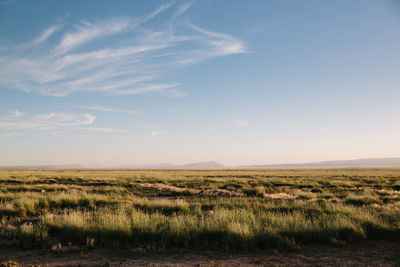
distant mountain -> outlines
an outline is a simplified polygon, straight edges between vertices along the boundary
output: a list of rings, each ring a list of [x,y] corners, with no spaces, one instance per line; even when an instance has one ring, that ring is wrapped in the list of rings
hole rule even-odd
[[[112,167],[112,168],[123,169],[170,169],[175,168],[175,165],[174,165],[170,163],[160,163],[160,164],[142,165],[131,164],[127,164],[125,165]]]
[[[69,165],[22,165],[4,166],[0,166],[0,169],[85,169],[86,167],[82,165],[76,164],[71,164]]]
[[[234,166],[229,166],[221,164],[215,161],[210,161],[200,162],[178,165],[177,164],[165,163],[149,165],[137,165],[131,164],[108,167],[101,167],[101,165],[89,167],[95,169],[264,169],[314,169],[312,168],[318,169],[329,168],[333,169],[338,168],[400,168],[400,158],[368,158],[366,159],[344,160],[314,162],[293,164],[274,164],[256,165]],[[0,166],[0,169],[88,169],[88,167],[77,164],[72,164],[68,165],[24,165],[4,166]]]
[[[22,165],[4,166],[0,166],[0,169],[86,169],[90,168],[97,169],[216,169],[231,168],[233,167],[223,165],[215,161],[208,161],[204,162],[200,162],[178,165],[169,163],[165,163],[148,165],[141,165],[129,164],[117,166],[106,167],[102,167],[100,164],[95,167],[88,167],[81,165],[76,164],[74,165]]]
[[[262,165],[258,165],[240,166],[240,168],[281,168],[286,169],[295,168],[293,169],[300,168],[400,168],[400,158],[369,158],[365,159],[345,160],[329,161],[325,161],[305,163],[295,164],[278,164]]]
[[[120,166],[117,168],[128,169],[216,169],[231,168],[231,167],[223,165],[215,161],[208,161],[204,162],[199,162],[180,165],[170,164],[172,163],[167,163],[148,165],[126,165]]]
[[[177,165],[176,168],[183,169],[220,169],[227,168],[231,168],[233,167],[226,166],[219,163],[215,161],[208,161],[204,162],[200,162],[187,164],[181,165]]]

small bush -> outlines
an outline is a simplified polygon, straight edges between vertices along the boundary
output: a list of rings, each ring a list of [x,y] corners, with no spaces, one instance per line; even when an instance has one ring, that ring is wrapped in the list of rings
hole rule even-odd
[[[360,197],[362,198],[349,198],[345,200],[345,204],[357,206],[369,205],[374,204],[383,204],[383,201],[379,199],[369,198],[365,197],[365,198]]]
[[[21,266],[15,261],[11,261],[12,260],[8,261],[5,261],[0,263],[0,267],[17,267]]]
[[[23,240],[24,247],[25,246],[30,247],[35,246],[42,245],[47,238],[48,236],[47,228],[44,224],[40,223],[32,224],[34,223],[26,223],[21,226],[20,231],[21,240]]]
[[[265,189],[264,186],[259,186],[255,187],[255,195],[260,197],[264,197],[265,193]]]
[[[256,196],[257,193],[255,188],[243,188],[242,191],[246,196]]]

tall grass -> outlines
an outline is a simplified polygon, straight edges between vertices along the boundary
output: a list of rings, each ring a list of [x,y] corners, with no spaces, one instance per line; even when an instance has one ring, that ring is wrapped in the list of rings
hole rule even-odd
[[[218,171],[190,170],[147,170],[129,171],[125,170],[27,171],[1,170],[0,175],[0,238],[14,240],[26,245],[45,246],[57,242],[113,248],[124,246],[149,250],[166,250],[174,248],[199,249],[247,250],[283,247],[295,250],[305,244],[322,244],[339,245],[377,239],[400,240],[400,191],[394,188],[400,183],[400,170],[224,170]]]
[[[258,211],[243,209],[230,210],[222,208],[218,208],[209,212],[193,214],[176,214],[172,216],[165,215],[160,212],[147,213],[140,210],[123,207],[116,209],[100,209],[93,212],[81,211],[66,211],[60,214],[50,214],[44,217],[42,222],[49,227],[52,233],[61,235],[65,242],[71,241],[80,243],[84,243],[87,237],[94,237],[99,246],[107,246],[110,240],[117,240],[122,244],[160,248],[177,247],[200,248],[249,249],[272,247],[283,247],[295,248],[299,245],[309,243],[344,244],[376,237],[378,233],[382,236],[390,236],[397,239],[400,235],[400,228],[394,226],[384,217],[378,217],[376,211],[359,209],[333,205],[327,208],[327,212],[319,206],[302,207],[289,205],[277,205],[272,208]],[[398,210],[392,214],[397,214]]]

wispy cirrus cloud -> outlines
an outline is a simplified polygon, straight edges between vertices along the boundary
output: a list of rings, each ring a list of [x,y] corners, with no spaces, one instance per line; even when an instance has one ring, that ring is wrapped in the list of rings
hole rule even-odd
[[[193,4],[193,2],[189,2],[185,3],[179,6],[174,14],[172,18],[174,20],[178,17],[186,12]]]
[[[2,117],[0,119],[0,130],[37,130],[41,131],[46,130],[51,130],[63,128],[69,128],[73,127],[86,126],[91,124],[95,121],[96,117],[94,115],[86,113],[82,114],[56,113],[51,113],[32,115],[21,112],[17,110],[10,116]]]
[[[98,111],[116,113],[125,113],[137,115],[142,115],[142,112],[135,110],[122,109],[118,109],[110,107],[102,106],[83,106],[82,108],[90,110],[94,110]]]
[[[148,15],[143,19],[139,20],[139,24],[151,19],[158,15],[172,6],[172,3],[167,3],[169,4],[164,4],[160,6],[154,11]]]
[[[0,117],[0,136],[10,137],[23,133],[19,131],[36,131],[59,134],[67,130],[83,133],[105,133],[109,134],[116,133],[122,133],[126,132],[125,130],[105,127],[96,127],[92,126],[97,117],[89,113],[55,113],[33,114],[24,113],[16,110],[8,116]],[[93,106],[86,109],[108,112],[127,113],[138,115],[142,113],[132,110],[122,110],[99,106]]]
[[[54,48],[53,52],[57,55],[63,54],[75,48],[88,42],[92,41],[97,38],[104,37],[115,34],[119,33],[128,28],[131,23],[129,18],[115,18],[93,24],[88,22],[84,22],[80,25],[79,25],[75,31],[70,33],[66,33],[62,38],[59,44]]]
[[[160,6],[148,14],[140,18],[124,17],[104,19],[95,21],[82,21],[77,24],[69,25],[52,25],[28,43],[29,50],[23,44],[17,49],[10,48],[0,51],[0,85],[4,87],[13,88],[44,95],[63,96],[76,92],[98,92],[113,95],[129,95],[151,93],[165,94],[176,97],[183,97],[187,94],[182,91],[180,82],[168,79],[168,73],[179,68],[205,60],[247,52],[244,43],[240,40],[232,36],[204,29],[195,25],[178,23],[177,19],[191,7],[193,3],[186,3],[179,6],[169,3]],[[154,25],[149,22],[164,13],[168,13],[161,18],[166,19],[166,23]]]
[[[12,117],[19,117],[23,115],[23,113],[18,110],[15,110],[13,113]]]
[[[194,25],[190,25],[191,28],[197,32],[202,34],[205,36],[204,41],[206,45],[204,47],[196,49],[189,51],[181,56],[181,63],[188,64],[213,58],[218,57],[234,54],[238,54],[246,52],[245,46],[240,40],[229,35],[219,33],[206,30]]]
[[[52,35],[59,30],[60,27],[57,25],[52,25],[49,27],[36,38],[27,43],[21,45],[16,48],[20,49],[24,49],[39,45],[40,44],[44,42]]]
[[[150,133],[150,137],[154,139],[157,138],[162,134],[163,134],[163,131],[153,131]]]
[[[95,127],[92,127],[88,128],[82,128],[82,130],[93,133],[121,133],[125,132],[124,130],[111,128],[103,128]]]

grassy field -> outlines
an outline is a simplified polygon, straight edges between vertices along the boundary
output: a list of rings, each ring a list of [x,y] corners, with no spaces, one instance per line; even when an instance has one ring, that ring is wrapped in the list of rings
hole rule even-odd
[[[154,251],[167,251],[175,249],[233,251],[250,251],[275,248],[299,249],[306,244],[326,244],[334,246],[344,246],[351,243],[373,240],[400,241],[400,170],[0,170],[0,245],[4,246],[52,248],[59,251],[68,246],[111,248],[129,247],[139,252]]]

